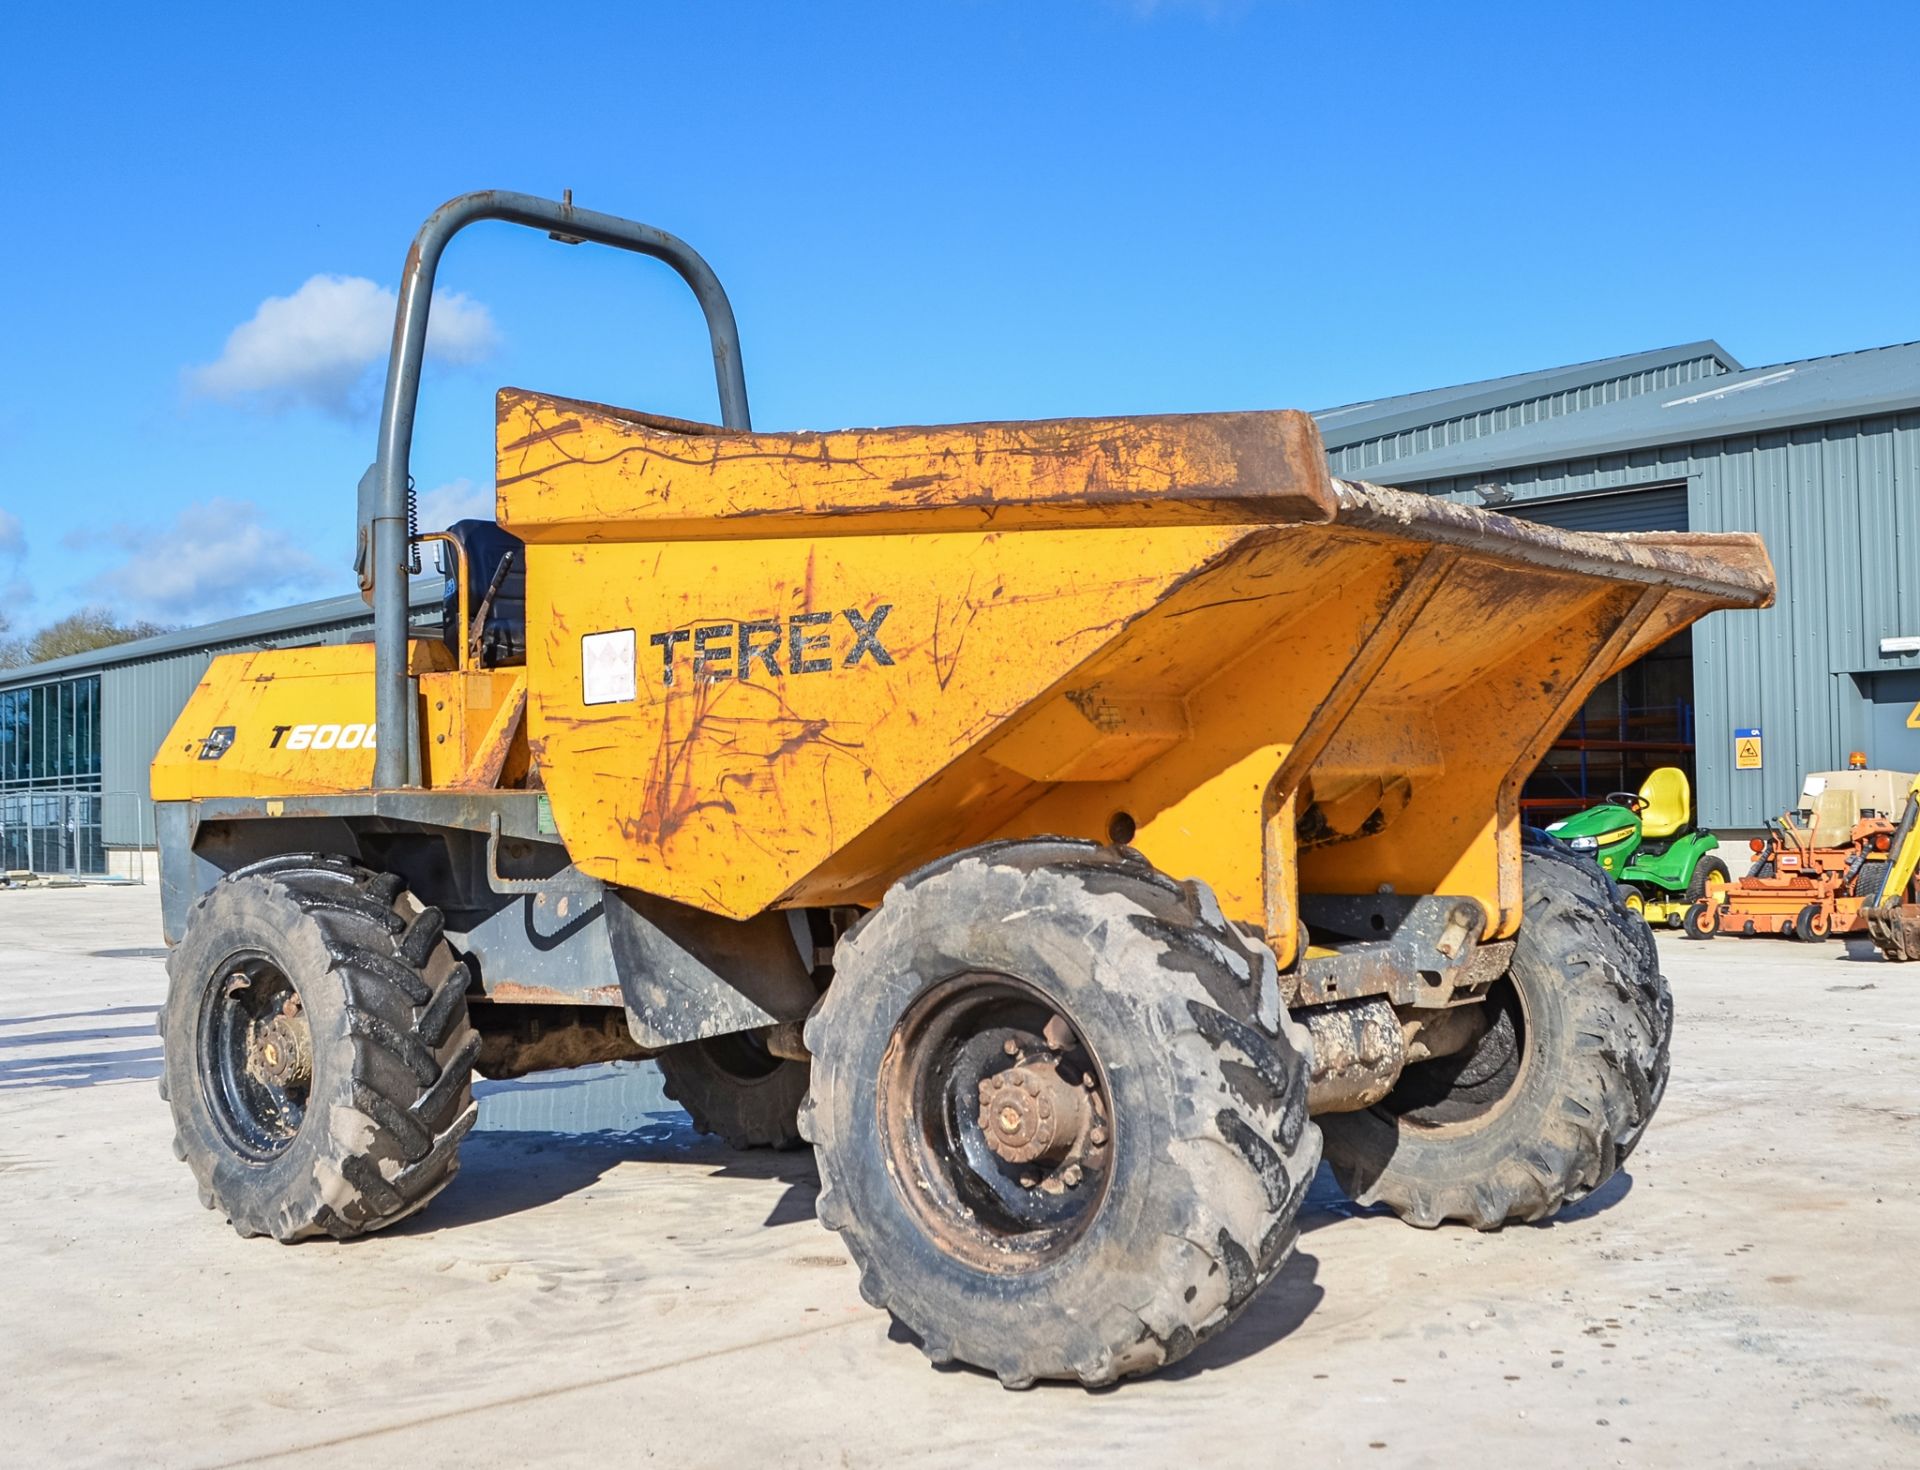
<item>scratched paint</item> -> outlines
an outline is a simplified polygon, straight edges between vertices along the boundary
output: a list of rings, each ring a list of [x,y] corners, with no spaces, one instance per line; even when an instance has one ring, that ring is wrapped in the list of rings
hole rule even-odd
[[[1479,902],[1489,939],[1512,933],[1519,919],[1519,781],[1597,681],[1709,611],[1770,602],[1773,572],[1756,537],[1582,536],[1328,477],[1312,421],[1291,412],[747,435],[514,391],[499,400],[498,515],[527,545],[525,679],[423,670],[422,739],[449,746],[423,763],[432,787],[542,785],[573,861],[589,875],[739,918],[779,905],[870,903],[911,868],[969,843],[1042,832],[1131,841],[1169,873],[1207,878],[1228,917],[1263,927],[1280,955],[1295,954],[1300,892],[1449,893]],[[216,666],[154,778],[174,795],[351,789],[361,765],[314,773],[235,759],[252,738],[238,678]],[[614,699],[585,700],[583,639],[613,633],[636,662]],[[371,671],[354,664],[285,697],[300,707],[371,707]],[[236,745],[221,760],[194,760],[193,741],[238,722]],[[256,654],[250,678],[303,667]]]

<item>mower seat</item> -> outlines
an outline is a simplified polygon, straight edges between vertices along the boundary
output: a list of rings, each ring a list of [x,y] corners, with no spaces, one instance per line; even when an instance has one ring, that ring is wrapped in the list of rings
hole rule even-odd
[[[1853,790],[1828,788],[1815,796],[1812,812],[1812,845],[1821,848],[1843,848],[1851,843],[1853,830],[1860,818],[1859,795]]]
[[[1673,767],[1664,767],[1653,770],[1638,792],[1648,805],[1640,815],[1643,839],[1657,839],[1671,837],[1687,829],[1691,824],[1690,784],[1683,770]]]

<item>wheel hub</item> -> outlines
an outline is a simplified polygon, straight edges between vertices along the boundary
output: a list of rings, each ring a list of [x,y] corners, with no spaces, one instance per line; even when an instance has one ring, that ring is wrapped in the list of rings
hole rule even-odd
[[[314,1073],[314,1041],[301,996],[283,968],[265,952],[256,950],[231,955],[210,984],[199,1022],[199,1066],[216,1122],[236,1150],[257,1161],[272,1159],[289,1147],[303,1124]]]
[[[901,1177],[917,1181],[905,1199],[941,1247],[994,1272],[1032,1268],[1068,1249],[1104,1205],[1113,1165],[1114,1108],[1094,1054],[1066,1016],[1022,980],[994,972],[966,972],[948,978],[919,998],[898,1026],[880,1088],[882,1126]]]
[[[1087,1091],[1063,1079],[1054,1058],[1023,1064],[1016,1063],[981,1081],[978,1124],[992,1153],[1012,1163],[1055,1162],[1070,1152],[1079,1138],[1088,1115]]]
[[[305,1018],[296,1011],[291,1014],[284,1012],[251,1026],[248,1041],[246,1067],[252,1077],[275,1088],[284,1089],[310,1082],[312,1074],[311,1032]]]

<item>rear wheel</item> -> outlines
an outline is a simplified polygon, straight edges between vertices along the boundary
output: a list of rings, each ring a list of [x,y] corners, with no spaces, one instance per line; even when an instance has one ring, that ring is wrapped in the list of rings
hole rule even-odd
[[[789,1149],[802,1145],[797,1116],[808,1089],[809,1066],[803,1062],[774,1056],[756,1036],[740,1033],[678,1045],[658,1056],[666,1095],[687,1110],[697,1131],[719,1137],[731,1147]]]
[[[1529,851],[1526,856],[1526,903],[1510,969],[1488,995],[1489,1027],[1468,1051],[1409,1067],[1388,1097],[1369,1111],[1321,1117],[1328,1159],[1344,1189],[1361,1204],[1384,1203],[1413,1224],[1429,1227],[1454,1219],[1482,1229],[1545,1218],[1611,1179],[1642,1135],[1665,1089],[1672,1003],[1665,980],[1645,954],[1652,936],[1610,903],[1603,904],[1552,855]],[[1645,945],[1621,930],[1638,926]]]
[[[404,891],[400,878],[370,872],[342,859],[304,854],[271,859],[228,874],[195,903],[182,941],[168,957],[169,995],[158,1026],[166,1049],[162,1085],[176,1124],[175,1152],[194,1171],[203,1205],[222,1210],[241,1235],[271,1235],[285,1243],[321,1233],[343,1238],[382,1227],[417,1211],[455,1177],[458,1145],[478,1116],[469,1085],[479,1040],[468,1021],[465,994],[469,974],[443,939],[441,914]]]
[[[897,1316],[935,1362],[958,1360],[994,1371],[1011,1388],[1054,1377],[1096,1385],[1175,1361],[1234,1318],[1291,1252],[1298,1206],[1319,1159],[1318,1132],[1306,1116],[1305,1036],[1280,1007],[1272,952],[1227,924],[1204,886],[1167,880],[1130,850],[1045,839],[988,846],[922,870],[901,883],[838,947],[835,982],[806,1030],[814,1081],[802,1124],[816,1148],[822,1182],[818,1217],[842,1238],[861,1270],[863,1296]]]
[[[1710,882],[1724,884],[1729,880],[1729,871],[1724,863],[1716,857],[1707,856],[1700,859],[1696,864],[1686,891],[1686,897],[1689,904],[1707,900]]]

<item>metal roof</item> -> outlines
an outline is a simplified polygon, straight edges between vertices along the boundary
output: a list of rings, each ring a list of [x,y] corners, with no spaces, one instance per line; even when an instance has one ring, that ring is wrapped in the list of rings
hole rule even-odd
[[[1675,392],[1643,394],[1476,439],[1406,455],[1383,467],[1395,485],[1414,485],[1430,480],[1574,460],[1819,423],[1857,419],[1920,407],[1920,341],[1739,371],[1684,386]]]
[[[1743,371],[1742,364],[1715,341],[1709,339],[1666,348],[1599,359],[1563,367],[1540,370],[1320,410],[1313,413],[1327,448],[1333,450],[1446,419],[1472,414],[1702,358],[1715,358],[1730,374]]]
[[[282,637],[303,631],[359,622],[371,623],[372,611],[360,595],[354,594],[304,603],[179,630],[13,669],[0,670],[0,689],[161,657],[181,651],[200,650]],[[414,609],[441,605],[444,585],[440,578],[418,578],[410,587],[409,602]]]

